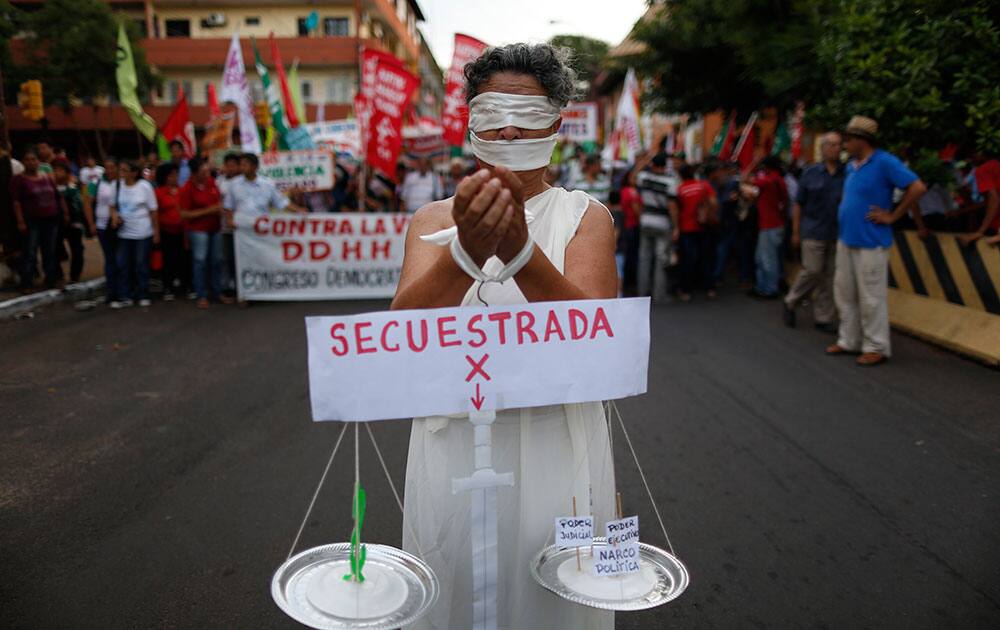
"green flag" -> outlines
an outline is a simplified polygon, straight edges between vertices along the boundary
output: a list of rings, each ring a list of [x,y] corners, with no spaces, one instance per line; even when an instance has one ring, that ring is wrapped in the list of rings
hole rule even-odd
[[[250,37],[255,59],[255,68],[261,79],[272,120],[272,124],[278,135],[279,149],[288,149],[285,138],[289,131],[289,127],[282,103],[281,96],[276,85],[271,83],[268,71],[262,60],[254,38]]]
[[[300,124],[306,124],[307,120],[306,115],[306,109],[301,94],[301,85],[298,76],[298,59],[295,59],[288,73],[288,81],[296,116]]]
[[[710,155],[714,156],[718,156],[721,151],[724,142],[728,134],[729,128],[731,121],[727,120],[722,127],[714,140],[713,144],[710,151]]]
[[[138,83],[130,44],[123,24],[119,22],[118,40],[116,56],[116,78],[119,95],[119,100],[135,126],[148,140],[153,141],[156,136],[157,130],[156,123],[149,115],[144,112],[138,99],[136,91]]]
[[[771,154],[774,155],[780,155],[782,152],[790,150],[791,146],[791,139],[787,127],[783,121],[778,126],[775,133],[775,139]]]

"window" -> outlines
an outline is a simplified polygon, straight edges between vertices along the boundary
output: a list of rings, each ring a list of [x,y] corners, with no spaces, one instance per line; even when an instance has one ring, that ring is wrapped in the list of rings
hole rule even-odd
[[[177,103],[179,99],[181,88],[188,99],[189,104],[191,104],[192,97],[192,82],[188,80],[184,81],[171,81],[169,84],[169,104],[173,105]]]
[[[323,28],[325,36],[349,36],[349,19],[345,17],[327,17],[323,19]]]
[[[258,16],[247,16],[245,19],[245,26],[259,26],[261,22],[261,18]]]
[[[325,87],[325,102],[332,103],[349,103],[353,101],[355,90],[355,82],[353,76],[349,75],[340,75],[326,80]]]
[[[297,18],[298,37],[305,37],[309,35],[309,31],[307,27],[307,18]]]
[[[177,37],[190,37],[190,20],[186,19],[168,19],[164,21],[166,37],[170,38]]]
[[[304,80],[300,82],[300,94],[304,103],[312,101],[312,86],[311,81]]]

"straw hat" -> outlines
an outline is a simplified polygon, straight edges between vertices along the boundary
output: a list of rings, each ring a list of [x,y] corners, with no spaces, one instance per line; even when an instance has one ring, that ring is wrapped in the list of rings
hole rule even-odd
[[[846,135],[861,137],[873,142],[877,140],[878,124],[874,119],[863,116],[852,116],[844,131]]]

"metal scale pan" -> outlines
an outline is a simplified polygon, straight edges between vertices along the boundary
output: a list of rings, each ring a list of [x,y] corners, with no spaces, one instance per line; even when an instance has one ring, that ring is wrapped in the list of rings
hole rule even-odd
[[[592,561],[589,547],[580,547],[579,552],[581,569],[577,570],[577,556],[575,548],[565,548],[553,545],[543,549],[535,558],[531,566],[532,575],[541,586],[567,600],[595,608],[620,611],[632,611],[652,608],[666,603],[680,596],[689,584],[689,577],[686,567],[673,555],[655,546],[639,543],[640,571],[622,576],[598,577],[592,574]],[[607,546],[606,538],[594,537],[594,548]]]
[[[274,600],[285,613],[302,624],[320,630],[391,630],[413,622],[427,612],[437,599],[439,588],[437,578],[425,563],[409,553],[387,545],[367,544],[367,556],[364,568],[365,581],[361,583],[344,580],[343,576],[350,573],[349,555],[351,543],[345,542],[321,546],[306,550],[288,559],[276,572],[272,580],[271,592]]]

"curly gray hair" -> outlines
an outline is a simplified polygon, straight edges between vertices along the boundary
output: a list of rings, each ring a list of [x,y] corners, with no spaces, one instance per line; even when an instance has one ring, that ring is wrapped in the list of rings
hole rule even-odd
[[[538,80],[551,102],[558,107],[564,107],[574,98],[576,90],[576,74],[568,65],[569,51],[546,44],[536,44],[516,43],[486,49],[480,57],[465,65],[464,74],[466,81],[466,100],[469,101],[480,93],[481,87],[495,74],[501,72],[512,72],[534,76]]]

